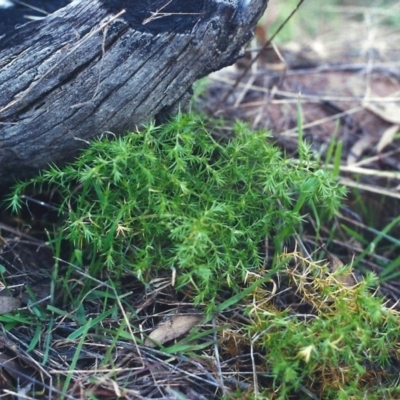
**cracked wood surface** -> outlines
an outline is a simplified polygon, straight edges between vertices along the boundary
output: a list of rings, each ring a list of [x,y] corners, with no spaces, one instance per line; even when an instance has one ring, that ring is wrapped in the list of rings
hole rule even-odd
[[[50,163],[62,164],[72,159],[89,140],[108,132],[118,135],[152,119],[162,120],[186,104],[190,97],[193,82],[211,72],[233,63],[240,55],[241,50],[251,37],[254,26],[266,7],[267,0],[140,0],[134,2],[119,0],[76,0],[42,20],[28,23],[10,32],[0,39],[0,184],[8,183],[12,177],[26,177]]]

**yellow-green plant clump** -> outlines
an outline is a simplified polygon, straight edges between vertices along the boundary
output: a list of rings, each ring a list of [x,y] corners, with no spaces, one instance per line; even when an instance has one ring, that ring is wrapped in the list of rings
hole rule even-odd
[[[73,163],[62,169],[53,167],[30,181],[18,184],[10,202],[15,210],[20,204],[20,195],[28,187],[50,186],[58,191],[63,199],[61,209],[67,216],[63,228],[63,237],[74,245],[75,254],[83,253],[73,261],[88,266],[92,275],[107,267],[120,275],[127,271],[133,272],[144,282],[161,272],[173,268],[177,271],[177,287],[192,285],[196,302],[214,299],[222,284],[238,289],[248,270],[256,271],[262,265],[261,246],[266,236],[273,234],[281,240],[290,235],[302,220],[303,205],[332,214],[337,209],[344,192],[332,178],[306,157],[299,163],[283,157],[279,149],[267,142],[268,134],[264,132],[253,132],[241,123],[236,124],[232,138],[223,142],[217,142],[198,116],[180,114],[163,126],[149,125],[139,132],[130,133],[120,138],[105,138],[96,141]]]
[[[271,292],[259,285],[247,300],[246,316],[249,321],[248,326],[241,326],[237,332],[246,332],[248,336],[236,334],[235,343],[238,348],[252,348],[255,355],[253,367],[258,375],[257,394],[253,388],[248,398],[241,392],[237,398],[288,399],[297,398],[304,399],[315,398],[327,400],[369,399],[374,400],[400,398],[400,388],[398,384],[400,351],[400,314],[385,304],[385,300],[377,294],[378,279],[372,272],[357,282],[352,276],[350,268],[341,268],[333,273],[327,264],[313,262],[296,254],[286,254],[286,266],[272,279],[275,283]]]

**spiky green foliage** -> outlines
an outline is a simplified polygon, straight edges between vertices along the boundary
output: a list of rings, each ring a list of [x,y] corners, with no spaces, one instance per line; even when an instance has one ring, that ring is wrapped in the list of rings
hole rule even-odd
[[[351,269],[342,267],[333,273],[329,271],[328,266],[302,258],[297,254],[293,254],[287,268],[279,273],[278,282],[287,284],[301,300],[301,304],[289,304],[284,308],[279,310],[272,296],[259,286],[249,303],[254,304],[247,309],[252,322],[247,328],[256,351],[264,355],[263,364],[258,366],[258,373],[273,377],[274,396],[271,390],[267,390],[267,397],[273,399],[288,399],[301,392],[306,393],[305,389],[323,399],[367,399],[400,398],[397,361],[400,355],[399,313],[386,306],[384,299],[376,294],[378,279],[371,273],[357,283],[351,276]],[[267,297],[272,299],[268,302],[264,301]]]
[[[167,124],[157,127],[149,125],[142,131],[128,134],[120,138],[104,138],[93,143],[76,162],[62,169],[53,167],[31,181],[17,184],[12,200],[12,206],[17,209],[21,193],[28,187],[49,185],[57,190],[64,200],[60,207],[67,215],[63,228],[65,237],[76,249],[84,252],[83,262],[90,263],[90,272],[94,274],[106,267],[120,274],[133,270],[141,280],[146,281],[162,270],[176,269],[178,288],[190,284],[195,288],[195,302],[214,298],[219,287],[226,284],[235,289],[242,282],[248,270],[257,270],[262,264],[260,249],[265,237],[273,233],[282,239],[292,233],[302,220],[303,206],[321,207],[332,214],[336,209],[344,192],[333,179],[306,158],[299,164],[284,158],[278,149],[267,142],[268,133],[252,132],[243,124],[236,124],[233,139],[221,143],[217,142],[199,117],[180,114]]]

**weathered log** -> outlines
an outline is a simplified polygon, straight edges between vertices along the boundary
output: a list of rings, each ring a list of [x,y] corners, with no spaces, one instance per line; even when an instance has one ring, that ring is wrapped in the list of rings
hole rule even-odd
[[[240,55],[242,47],[251,37],[254,26],[266,7],[267,0],[75,0],[67,6],[39,21],[30,22],[6,34],[0,41],[0,184],[7,182],[13,177],[25,177],[50,163],[61,164],[72,159],[87,141],[106,132],[120,134],[153,118],[163,119],[189,100],[193,82],[211,72],[233,63]]]

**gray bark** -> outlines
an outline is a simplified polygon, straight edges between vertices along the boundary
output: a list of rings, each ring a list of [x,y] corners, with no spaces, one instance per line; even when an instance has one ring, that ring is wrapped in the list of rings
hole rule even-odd
[[[211,72],[233,63],[240,55],[242,47],[251,38],[253,28],[265,9],[268,0],[76,0],[42,20],[28,23],[0,38],[0,185],[9,182],[12,177],[25,177],[50,163],[62,164],[72,159],[89,140],[106,132],[111,132],[118,135],[154,118],[162,118],[177,111],[178,105],[187,102],[193,82]]]

